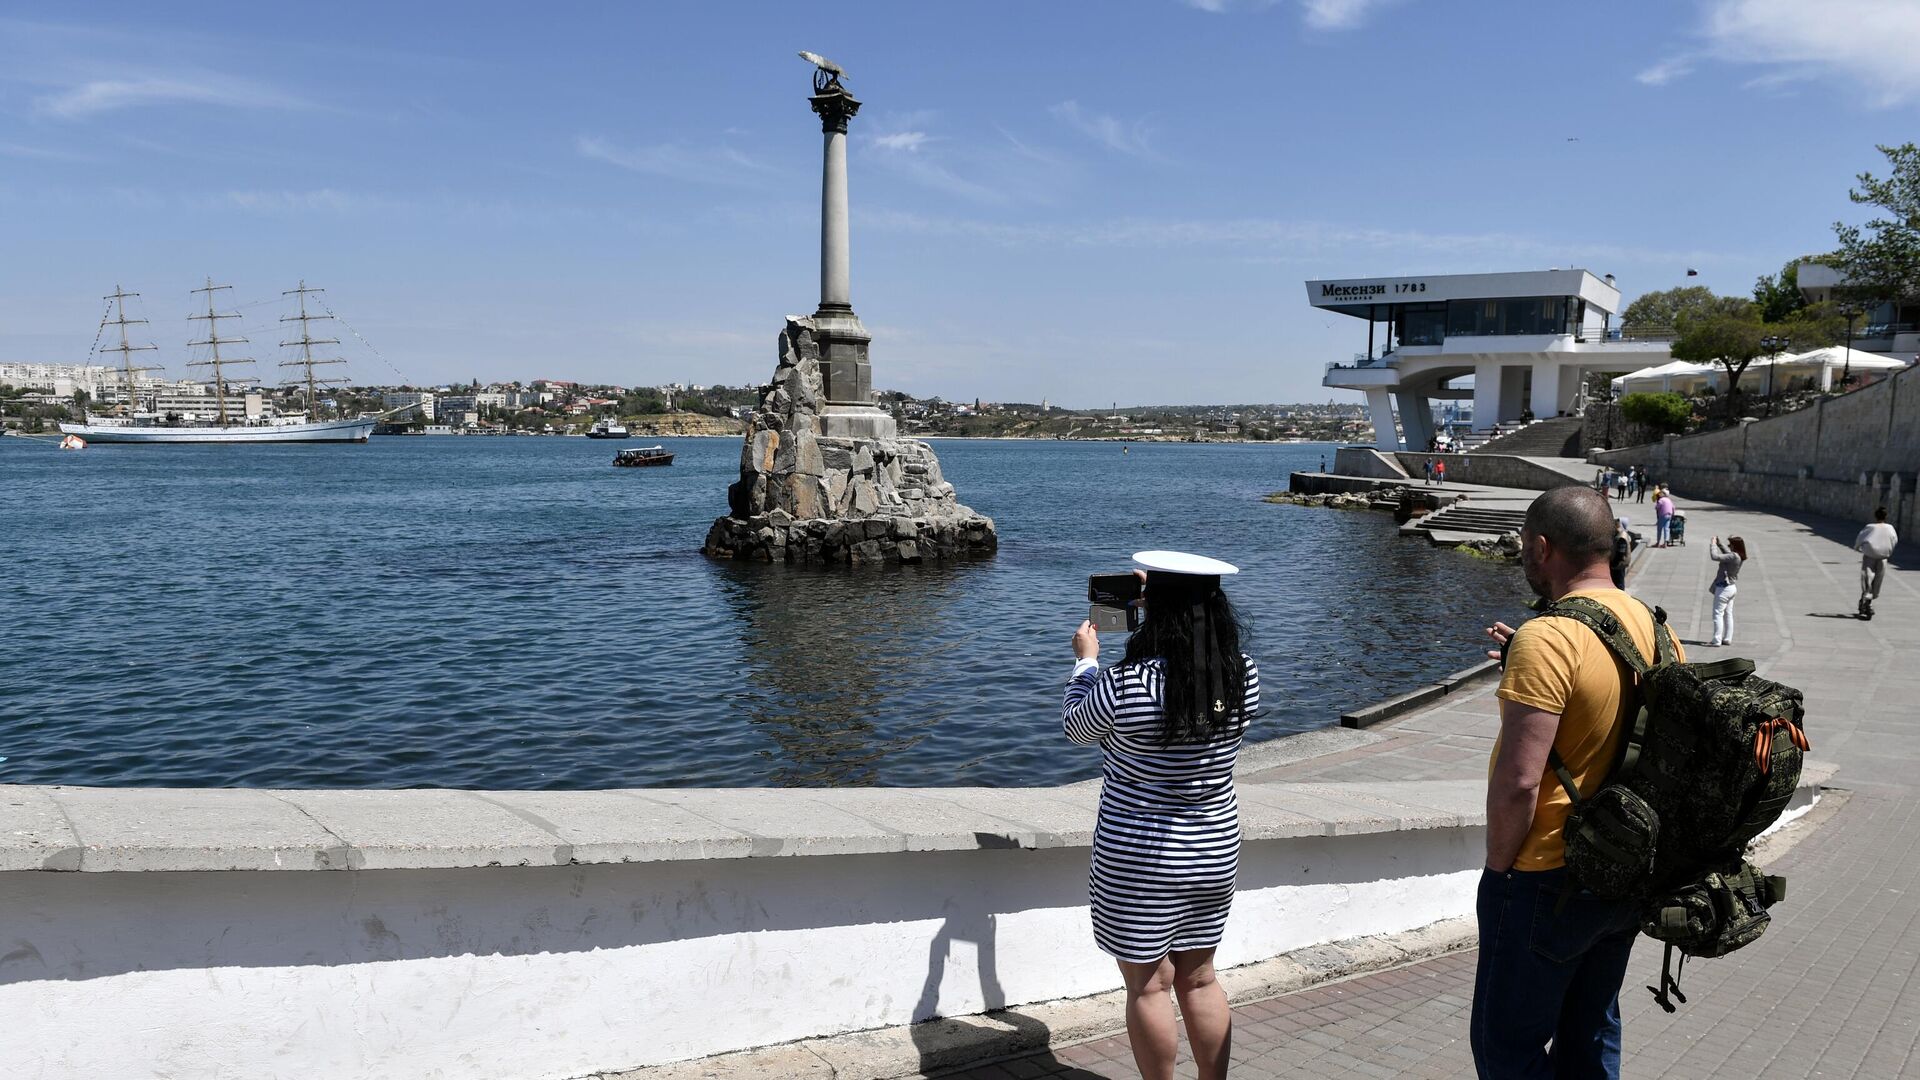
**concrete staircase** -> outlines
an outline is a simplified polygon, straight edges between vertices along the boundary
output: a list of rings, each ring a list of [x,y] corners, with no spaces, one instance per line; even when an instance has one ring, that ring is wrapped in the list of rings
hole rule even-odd
[[[1402,535],[1423,534],[1435,543],[1451,546],[1465,540],[1493,536],[1519,531],[1525,520],[1525,510],[1477,505],[1469,500],[1463,500],[1411,521],[1401,528]]]
[[[1502,425],[1489,440],[1470,448],[1468,452],[1502,454],[1521,457],[1581,457],[1584,420],[1579,417],[1558,417],[1521,426]]]
[[[1524,429],[1528,425],[1518,422],[1499,423],[1492,431],[1472,431],[1463,433],[1457,436],[1457,445],[1461,452],[1471,453],[1493,441]]]

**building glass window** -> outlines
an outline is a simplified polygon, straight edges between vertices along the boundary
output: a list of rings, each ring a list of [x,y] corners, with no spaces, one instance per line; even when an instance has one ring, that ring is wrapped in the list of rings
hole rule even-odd
[[[1564,297],[1531,297],[1490,300],[1453,301],[1448,304],[1446,314],[1446,333],[1450,335],[1541,335],[1566,333],[1571,306]]]
[[[1401,308],[1397,329],[1401,346],[1439,345],[1443,343],[1447,329],[1447,305],[1443,303],[1406,304]]]

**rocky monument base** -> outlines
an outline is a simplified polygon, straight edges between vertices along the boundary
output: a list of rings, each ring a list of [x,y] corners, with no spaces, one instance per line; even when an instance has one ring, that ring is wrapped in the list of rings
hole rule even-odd
[[[944,480],[934,450],[923,441],[898,438],[891,416],[871,405],[830,403],[823,396],[820,364],[823,327],[813,317],[790,317],[780,339],[780,363],[746,429],[739,480],[728,488],[730,514],[714,522],[702,550],[711,557],[805,564],[880,565],[986,556],[998,549],[994,522],[960,503],[952,485]]]

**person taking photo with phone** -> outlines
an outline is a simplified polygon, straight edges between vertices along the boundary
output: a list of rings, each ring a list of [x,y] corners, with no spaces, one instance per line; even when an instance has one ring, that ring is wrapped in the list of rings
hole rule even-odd
[[[1232,773],[1242,738],[1259,702],[1258,667],[1239,647],[1244,630],[1219,581],[1239,569],[1219,560],[1176,552],[1148,551],[1133,556],[1143,573],[1142,618],[1118,664],[1101,670],[1097,630],[1084,621],[1072,638],[1076,661],[1063,701],[1063,730],[1073,742],[1100,745],[1104,754],[1103,783],[1090,867],[1089,891],[1095,942],[1117,961],[1126,989],[1126,1026],[1142,1080],[1172,1080],[1178,1039],[1170,993],[1178,998],[1199,1078],[1213,1080],[1227,1076],[1232,1018],[1224,991],[1215,980],[1213,962],[1234,895],[1241,835]]]

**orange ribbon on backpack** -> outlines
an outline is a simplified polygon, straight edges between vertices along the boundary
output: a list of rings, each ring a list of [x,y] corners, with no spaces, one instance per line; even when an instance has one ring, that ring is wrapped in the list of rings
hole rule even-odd
[[[1763,776],[1770,773],[1774,731],[1784,729],[1795,746],[1803,752],[1810,751],[1810,744],[1801,728],[1787,717],[1776,717],[1760,725],[1755,735],[1754,750],[1756,765]]]

